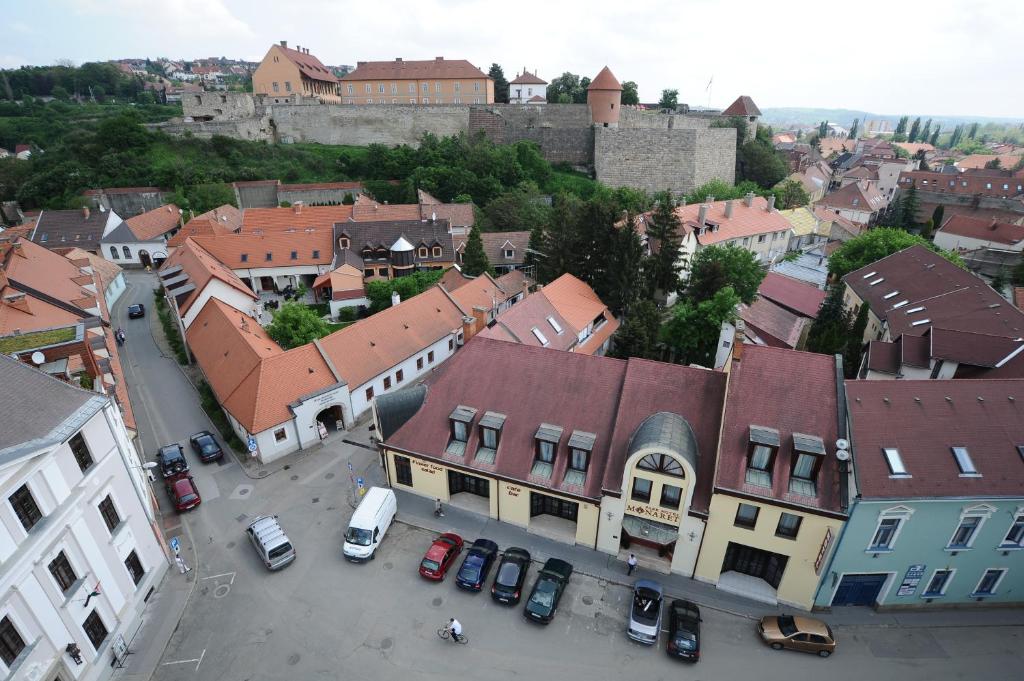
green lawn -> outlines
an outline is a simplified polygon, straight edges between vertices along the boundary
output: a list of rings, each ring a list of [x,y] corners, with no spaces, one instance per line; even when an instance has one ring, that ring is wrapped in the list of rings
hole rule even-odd
[[[58,344],[71,341],[76,337],[75,327],[64,328],[25,333],[18,335],[0,338],[0,353],[9,354],[35,348]]]

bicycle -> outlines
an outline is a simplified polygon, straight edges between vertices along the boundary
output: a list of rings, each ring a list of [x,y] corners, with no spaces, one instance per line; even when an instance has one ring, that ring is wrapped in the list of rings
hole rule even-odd
[[[447,627],[443,627],[437,630],[437,634],[440,638],[444,640],[448,640],[452,636],[452,632]],[[468,637],[464,634],[459,634],[457,639],[457,643],[465,645],[468,644]]]

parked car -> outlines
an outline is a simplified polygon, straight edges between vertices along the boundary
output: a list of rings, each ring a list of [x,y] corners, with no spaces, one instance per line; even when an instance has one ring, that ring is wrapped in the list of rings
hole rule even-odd
[[[779,616],[767,616],[761,619],[757,626],[759,632],[763,640],[776,650],[785,648],[814,653],[822,657],[829,657],[836,648],[836,639],[830,627],[822,621],[800,616],[783,615]]]
[[[432,542],[419,566],[419,575],[434,581],[441,581],[463,548],[463,540],[459,535],[452,533],[443,533]]]
[[[397,501],[394,491],[388,488],[371,487],[364,496],[356,510],[351,516],[342,547],[342,552],[346,559],[352,562],[362,562],[376,558],[376,551],[394,520],[397,512]]]
[[[257,552],[261,560],[269,570],[279,570],[294,561],[296,557],[296,552],[277,520],[277,516],[258,516],[247,527],[246,533]]]
[[[701,620],[699,608],[696,604],[685,600],[675,600],[671,603],[669,611],[670,617],[666,650],[669,655],[682,659],[697,662],[700,657],[700,624]]]
[[[528,620],[546,624],[550,622],[556,613],[560,599],[569,582],[574,567],[568,562],[554,558],[549,558],[539,572],[529,598],[524,609],[524,615]]]
[[[479,538],[472,544],[462,562],[456,576],[456,585],[462,589],[479,592],[487,578],[491,567],[499,551],[498,545],[490,539]]]
[[[505,550],[499,563],[496,576],[491,588],[491,596],[495,601],[510,605],[518,604],[527,573],[531,562],[530,554],[524,549],[512,547]]]
[[[176,510],[180,512],[189,510],[196,507],[201,504],[201,498],[193,479],[187,472],[183,473],[179,473],[164,480],[166,489]]]
[[[648,645],[656,644],[661,627],[662,613],[663,590],[660,584],[651,580],[642,579],[635,582],[633,590],[633,598],[627,634],[633,640]]]
[[[193,450],[202,462],[210,462],[223,458],[223,450],[210,432],[205,430],[190,436],[190,443]]]
[[[182,448],[180,444],[174,443],[175,444],[165,445],[159,449],[156,457],[157,462],[162,475],[165,479],[175,475],[189,471],[189,467]]]
[[[128,306],[127,310],[129,319],[141,318],[145,316],[145,308],[143,304],[139,303],[140,304],[133,304]]]

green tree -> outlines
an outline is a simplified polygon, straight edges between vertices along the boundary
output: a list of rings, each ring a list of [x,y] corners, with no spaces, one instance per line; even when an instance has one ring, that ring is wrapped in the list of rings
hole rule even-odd
[[[942,127],[941,125],[936,125],[935,129],[934,129],[928,142],[934,147],[938,147],[938,140]]]
[[[439,270],[425,270],[391,280],[381,280],[369,282],[366,287],[367,298],[370,302],[370,312],[375,313],[392,306],[392,293],[398,293],[401,301],[407,300],[421,293],[437,283],[444,274]]]
[[[652,295],[666,297],[680,288],[680,262],[682,238],[679,233],[681,223],[676,213],[676,204],[668,190],[660,193],[655,197],[656,202],[647,225],[647,235],[651,242],[652,254],[648,262],[649,281]]]
[[[805,206],[810,203],[810,197],[803,185],[800,181],[793,179],[786,179],[775,186],[773,192],[776,197],[776,207],[783,210]]]
[[[235,205],[235,194],[230,184],[220,183],[210,183],[212,184],[192,185],[185,190],[185,196],[188,203],[184,206],[179,205],[180,208],[192,210],[195,214],[201,214],[223,205]]]
[[[920,132],[918,136],[919,141],[923,143],[927,141],[931,133],[931,129],[932,119],[928,119],[923,127]]]
[[[475,277],[487,272],[493,274],[493,270],[483,246],[482,241],[481,234],[479,226],[474,224],[467,239],[466,246],[463,256],[463,261],[462,272],[468,276]]]
[[[900,217],[900,225],[906,229],[911,229],[916,225],[920,202],[916,191],[916,187],[912,186],[902,198],[902,213]]]
[[[494,80],[494,98],[496,103],[509,103],[509,82],[504,75],[502,67],[496,63],[492,63],[488,73],[489,77]]]
[[[723,322],[733,322],[741,299],[731,287],[727,286],[715,292],[711,298],[698,302],[684,298],[671,308],[671,316],[661,329],[660,339],[673,350],[675,362],[686,364],[693,363],[712,368]]]
[[[55,99],[62,101],[67,101],[70,99],[70,95],[66,88],[62,86],[58,85],[52,89],[51,94]]]
[[[613,347],[608,356],[624,359],[631,357],[637,357],[649,359],[658,359],[660,355],[658,347],[659,335],[661,324],[661,314],[655,303],[649,300],[642,300],[637,303],[623,321],[614,338]]]
[[[267,328],[267,334],[283,348],[289,349],[301,346],[330,334],[330,327],[311,309],[305,305],[295,302],[285,302],[278,310],[274,312],[272,322]]]
[[[998,156],[988,161],[984,165],[985,169],[1001,169],[1001,162]]]
[[[698,304],[714,297],[717,292],[728,287],[743,302],[749,305],[754,301],[758,289],[766,273],[750,251],[734,245],[725,246],[711,246],[700,249],[693,257],[690,264],[690,274],[686,290],[687,297],[693,302]]]
[[[852,379],[857,377],[861,363],[865,344],[864,337],[868,319],[869,305],[861,305],[851,329],[843,354],[845,378]]]
[[[502,193],[489,202],[483,211],[486,220],[485,231],[532,231],[536,225],[546,225],[551,208],[545,204],[536,186],[531,183],[524,183],[510,191]]]
[[[720,117],[712,119],[709,127],[718,128],[724,128],[731,127],[736,130],[736,143],[737,151],[747,140],[748,125],[746,118],[742,116],[731,116],[727,117]]]
[[[638,87],[637,83],[633,81],[627,81],[622,84],[621,105],[635,105],[639,104]]]
[[[585,103],[587,91],[591,79],[566,72],[551,81],[547,88],[548,103]]]
[[[918,137],[920,131],[921,121],[920,117],[916,117],[911,125],[910,130],[908,134],[907,140],[912,143],[916,141]]]
[[[663,89],[661,95],[658,106],[662,109],[676,110],[678,104],[678,89]]]
[[[898,121],[897,125],[895,129],[894,134],[899,135],[906,134],[909,120],[909,116],[901,116]]]
[[[1024,259],[1022,259],[1014,267],[1011,271],[1011,283],[1016,287],[1024,287]]]
[[[737,152],[737,177],[740,181],[749,180],[766,189],[773,187],[784,179],[788,173],[788,165],[779,152],[775,150],[771,143],[761,139],[755,139],[744,143]]]
[[[528,246],[524,259],[524,263],[533,278],[540,283],[547,283],[551,280],[543,280],[539,278],[543,270],[542,260],[547,257],[546,232],[546,225],[537,223],[531,231],[529,239]]]
[[[990,285],[996,291],[1001,294],[1005,294],[1006,283],[1007,283],[1005,274],[1002,267],[993,278]]]
[[[934,227],[940,228],[942,226],[944,218],[944,206],[940,204],[936,206],[933,212],[931,220]]]
[[[586,268],[586,253],[587,243],[583,237],[581,226],[582,201],[577,197],[565,194],[560,194],[553,197],[552,210],[546,231],[543,249],[536,249],[546,254],[538,263],[538,281],[545,283],[552,281],[566,272],[581,278]]]
[[[955,253],[941,250],[930,242],[918,236],[897,228],[880,227],[868,231],[842,244],[829,258],[829,271],[831,276],[838,280],[850,272],[861,268],[896,252],[917,245],[925,246],[960,267],[964,267],[962,259]]]
[[[856,139],[859,127],[859,118],[855,118],[851,127],[849,131],[848,138],[851,139]]]
[[[831,355],[843,353],[849,344],[853,325],[853,320],[850,311],[845,308],[843,301],[844,285],[840,283],[832,286],[813,323],[809,332],[807,342],[807,351]]]
[[[975,138],[979,129],[979,124],[976,122],[971,124],[968,133],[968,138],[972,140]]]
[[[818,133],[819,139],[822,139],[828,137],[829,129],[827,120],[823,120],[819,125],[818,129]]]
[[[629,315],[647,291],[644,254],[639,235],[635,229],[626,229],[617,225],[619,213],[613,203],[606,204],[599,199],[592,199],[590,205],[598,204],[588,212],[597,218],[592,228],[596,248],[588,254],[588,264],[598,267],[596,272],[589,268],[590,282],[596,293],[615,315]],[[634,224],[635,219],[632,215],[627,217],[628,224]]]
[[[934,223],[931,218],[921,225],[920,232],[920,236],[925,239],[931,239],[934,229]]]

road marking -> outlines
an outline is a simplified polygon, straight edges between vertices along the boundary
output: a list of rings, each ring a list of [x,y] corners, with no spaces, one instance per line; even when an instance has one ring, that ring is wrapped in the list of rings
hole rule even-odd
[[[204,580],[215,579],[223,577],[230,577],[229,585],[233,585],[233,582],[237,572],[229,572],[227,573],[223,573],[202,578],[200,579]]]
[[[197,672],[205,656],[206,649],[204,649],[201,654],[200,658],[197,662],[195,670]]]
[[[184,660],[172,661],[161,663],[163,667],[164,666],[186,663],[199,662],[201,661],[201,658],[196,658],[192,659],[188,659]]]

